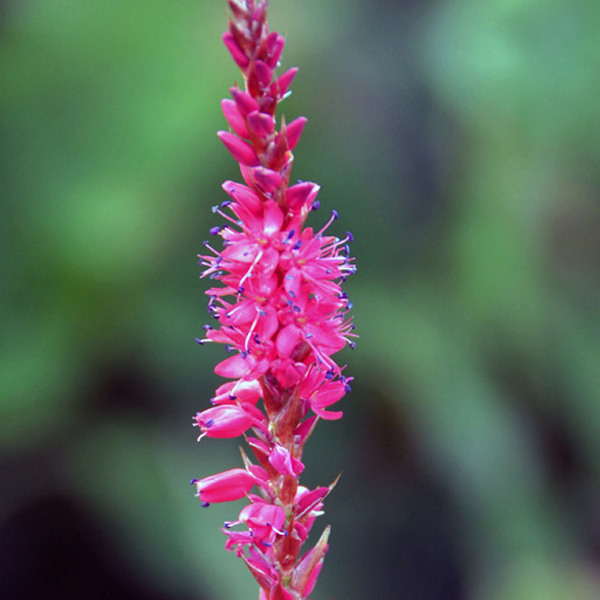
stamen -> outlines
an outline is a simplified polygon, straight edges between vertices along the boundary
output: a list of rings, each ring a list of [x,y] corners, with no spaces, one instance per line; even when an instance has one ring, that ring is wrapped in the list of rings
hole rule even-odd
[[[316,238],[320,237],[331,224],[333,221],[339,218],[339,213],[338,215],[337,211],[333,210],[332,212],[332,216],[331,217],[324,227],[315,235]]]
[[[225,521],[224,524],[224,528],[229,529],[241,523],[241,521]]]
[[[255,328],[257,326],[259,317],[261,316],[261,312],[265,312],[263,311],[258,311],[256,317],[255,317],[248,333],[245,340],[245,348],[247,352],[249,349],[249,343]],[[243,351],[242,353],[242,357],[245,358],[244,353]]]

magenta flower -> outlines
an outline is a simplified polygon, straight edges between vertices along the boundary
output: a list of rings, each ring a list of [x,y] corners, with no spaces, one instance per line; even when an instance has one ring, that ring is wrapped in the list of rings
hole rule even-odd
[[[243,498],[250,490],[253,486],[255,482],[255,478],[247,470],[237,468],[207,477],[201,480],[192,479],[191,483],[197,487],[197,494],[203,503],[207,504],[219,502],[225,502]]]
[[[304,225],[309,213],[319,207],[319,185],[308,181],[290,185],[294,149],[300,138],[307,119],[299,117],[288,124],[274,115],[279,102],[285,98],[297,68],[275,75],[284,43],[283,37],[267,29],[265,0],[228,0],[231,13],[229,28],[222,39],[244,76],[245,88],[231,87],[231,99],[222,100],[222,110],[231,130],[217,133],[224,145],[239,164],[244,183],[228,181],[222,185],[229,198],[213,210],[224,219],[224,224],[210,230],[211,235],[222,239],[221,250],[206,242],[207,254],[199,256],[204,278],[209,275],[217,284],[209,290],[209,313],[218,321],[218,327],[205,326],[205,337],[196,341],[223,343],[231,355],[214,367],[217,374],[230,380],[217,388],[211,407],[195,415],[193,424],[200,429],[199,437],[228,438],[244,435],[255,458],[254,463],[243,453],[244,466],[193,481],[203,505],[245,498],[250,502],[241,511],[237,521],[225,522],[226,548],[240,555],[259,584],[261,600],[305,600],[315,586],[328,546],[328,526],[315,546],[302,554],[302,547],[317,517],[323,514],[323,501],[335,484],[310,490],[298,483],[305,466],[302,460],[303,448],[319,419],[341,419],[340,410],[330,410],[350,389],[350,379],[332,357],[347,344],[353,347],[353,325],[348,315],[351,305],[340,285],[355,269],[349,254],[350,233],[341,239],[325,233],[338,215],[334,210],[326,224],[317,231]]]
[[[194,417],[195,425],[199,426],[201,431],[200,439],[205,436],[219,438],[230,438],[237,437],[247,431],[253,423],[254,420],[250,410],[235,404],[218,406],[211,408],[199,413]]]

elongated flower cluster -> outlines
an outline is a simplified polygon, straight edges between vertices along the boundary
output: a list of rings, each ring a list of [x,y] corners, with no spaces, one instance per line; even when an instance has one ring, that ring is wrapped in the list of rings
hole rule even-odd
[[[223,187],[230,198],[212,210],[224,219],[224,225],[211,229],[211,235],[222,238],[222,250],[206,242],[207,254],[199,256],[204,275],[216,280],[219,286],[209,289],[209,313],[219,322],[219,328],[205,327],[205,337],[196,341],[224,343],[231,355],[215,367],[215,372],[229,380],[217,389],[210,408],[193,417],[201,437],[230,438],[244,435],[255,458],[253,463],[242,450],[244,466],[192,481],[203,506],[245,498],[250,502],[241,511],[237,520],[225,523],[226,547],[242,558],[260,586],[260,600],[304,600],[312,592],[328,546],[329,527],[324,531],[316,545],[301,556],[301,549],[332,485],[311,490],[299,484],[303,448],[319,419],[340,419],[343,412],[329,409],[350,390],[349,379],[332,357],[355,337],[348,313],[351,306],[340,285],[355,269],[349,256],[350,233],[341,239],[324,233],[337,217],[336,211],[320,231],[304,225],[309,212],[318,208],[318,185],[309,181],[289,185],[294,150],[307,120],[302,116],[287,124],[282,117],[278,129],[275,114],[278,103],[286,97],[297,68],[275,75],[284,43],[283,36],[267,30],[266,0],[228,0],[231,16],[223,41],[243,74],[245,86],[231,88],[231,99],[222,100],[222,110],[231,129],[217,134],[239,164],[244,184],[226,180]]]

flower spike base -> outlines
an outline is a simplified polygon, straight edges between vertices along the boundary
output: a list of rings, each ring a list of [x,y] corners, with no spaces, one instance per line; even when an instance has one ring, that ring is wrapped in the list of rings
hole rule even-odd
[[[295,149],[307,119],[299,117],[286,124],[284,118],[276,119],[277,104],[286,97],[297,68],[275,74],[284,45],[284,37],[267,29],[266,0],[229,0],[230,23],[222,39],[243,75],[244,87],[232,87],[231,98],[222,100],[222,109],[230,129],[217,134],[239,165],[243,182],[226,181],[222,186],[230,198],[213,209],[225,222],[209,231],[221,244],[205,243],[206,254],[200,256],[203,274],[216,282],[208,293],[208,310],[219,326],[207,326],[199,344],[214,342],[225,344],[230,356],[214,367],[217,374],[229,380],[217,389],[211,407],[194,416],[200,439],[244,436],[254,458],[242,451],[243,466],[191,481],[203,506],[245,498],[248,502],[236,520],[225,522],[226,548],[236,553],[245,563],[260,586],[259,600],[305,600],[312,593],[328,548],[329,526],[311,549],[301,552],[316,517],[323,514],[323,502],[335,483],[311,490],[299,484],[303,449],[319,419],[336,420],[343,412],[329,409],[349,391],[349,379],[332,357],[355,337],[348,312],[351,306],[340,284],[355,270],[349,251],[350,233],[341,239],[325,232],[338,215],[335,211],[319,231],[304,225],[309,213],[319,207],[317,184],[308,181],[289,185]]]

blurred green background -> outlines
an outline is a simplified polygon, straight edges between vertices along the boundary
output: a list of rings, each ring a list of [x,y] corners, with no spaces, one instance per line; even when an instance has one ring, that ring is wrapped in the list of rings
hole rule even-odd
[[[341,357],[355,378],[342,421],[322,423],[306,452],[306,484],[325,485],[344,472],[316,531],[332,523],[331,549],[314,597],[354,600],[597,600],[600,596],[600,128],[600,4],[595,0],[271,0],[271,26],[288,36],[283,67],[300,66],[292,97],[281,106],[289,120],[301,114],[310,119],[296,154],[295,177],[321,183],[321,211],[310,217],[319,226],[334,207],[341,213],[336,232],[353,231],[359,271],[347,284],[360,337],[357,350]],[[205,407],[219,381],[212,371],[224,350],[193,343],[209,315],[196,257],[209,228],[220,222],[209,208],[224,199],[221,181],[240,178],[235,164],[214,134],[225,125],[218,103],[239,75],[219,40],[226,23],[224,0],[5,0],[0,3],[0,159],[2,249],[0,363],[0,593],[16,599],[248,600],[257,598],[257,587],[239,559],[224,551],[220,523],[238,514],[231,504],[202,511],[187,480],[240,464],[236,440],[197,442],[189,417]]]

